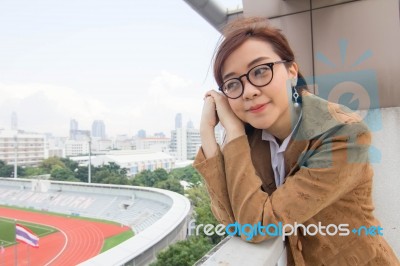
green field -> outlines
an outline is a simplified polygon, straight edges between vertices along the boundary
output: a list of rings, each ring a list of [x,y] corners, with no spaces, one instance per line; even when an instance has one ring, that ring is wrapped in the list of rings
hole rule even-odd
[[[13,220],[0,217],[0,245],[3,245],[5,247],[15,244],[15,221]],[[73,216],[65,214],[43,211],[36,210],[34,209],[11,206],[0,205],[0,206],[5,208],[16,209],[25,211],[39,213],[48,214],[65,217],[71,219],[78,219],[97,222],[112,224],[120,226],[120,224],[116,222],[105,220],[85,217],[79,216]],[[119,244],[132,237],[134,234],[132,230],[130,230],[114,236],[105,239],[101,253]],[[53,228],[37,224],[30,223],[18,221],[18,223],[29,228],[33,232],[40,237],[56,232],[58,231]]]
[[[2,245],[5,247],[15,244],[15,220],[0,217],[0,245]],[[51,227],[45,226],[39,224],[29,223],[21,221],[17,221],[17,223],[22,225],[28,228],[33,232],[40,237],[42,237],[52,233],[57,232],[57,230],[56,229]]]
[[[100,253],[104,252],[114,247],[128,239],[132,237],[133,237],[134,234],[132,230],[130,230],[120,234],[107,238],[104,243],[102,249]]]

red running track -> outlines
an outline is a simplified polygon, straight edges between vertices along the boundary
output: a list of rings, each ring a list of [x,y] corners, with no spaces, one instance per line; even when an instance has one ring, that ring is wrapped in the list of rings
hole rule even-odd
[[[6,248],[2,255],[0,252],[0,266],[15,266],[15,250],[17,250],[18,260],[18,265],[76,265],[99,254],[105,239],[106,238],[131,229],[128,227],[96,222],[87,221],[73,218],[69,218],[11,209],[0,207],[0,216],[3,217],[40,224],[56,228],[60,231],[39,239],[39,248],[33,248],[23,243],[19,243],[16,249],[14,246]]]

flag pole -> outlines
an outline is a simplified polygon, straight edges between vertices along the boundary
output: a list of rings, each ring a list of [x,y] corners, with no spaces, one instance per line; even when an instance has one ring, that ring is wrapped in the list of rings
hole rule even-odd
[[[4,251],[5,253],[4,246],[3,247],[4,243],[5,242],[1,241],[0,251],[1,257],[1,262],[3,263],[0,263],[4,266],[4,262],[5,264],[4,259]]]
[[[16,225],[17,221],[18,220],[14,219],[14,227],[15,231],[14,238],[15,236],[14,241],[15,244],[14,245],[15,261],[14,265],[18,265],[18,251],[16,235]]]
[[[30,265],[30,250],[29,245],[25,245],[27,246],[28,260],[28,266]]]

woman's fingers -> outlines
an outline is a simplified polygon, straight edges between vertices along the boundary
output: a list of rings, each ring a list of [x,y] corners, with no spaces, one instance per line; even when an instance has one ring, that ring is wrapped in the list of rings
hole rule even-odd
[[[204,99],[204,103],[203,108],[201,120],[202,126],[205,126],[214,128],[218,122],[218,119],[216,111],[216,105],[215,101],[213,97],[209,95],[206,95]]]

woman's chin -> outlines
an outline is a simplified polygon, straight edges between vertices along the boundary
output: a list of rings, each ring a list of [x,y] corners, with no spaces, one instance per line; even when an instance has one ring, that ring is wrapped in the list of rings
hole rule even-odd
[[[248,122],[248,124],[249,124],[253,127],[257,129],[261,129],[262,130],[270,128],[271,124],[272,123],[268,123],[252,122]]]

